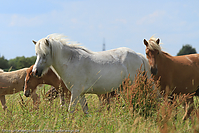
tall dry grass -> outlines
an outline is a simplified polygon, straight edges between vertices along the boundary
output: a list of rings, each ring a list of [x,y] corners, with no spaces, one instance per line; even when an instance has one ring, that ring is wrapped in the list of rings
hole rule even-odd
[[[127,106],[130,112],[133,114],[139,115],[144,118],[147,119],[147,117],[155,119],[157,125],[160,132],[175,132],[179,131],[177,127],[184,124],[184,118],[187,114],[189,107],[194,106],[189,104],[190,103],[186,103],[186,101],[194,96],[194,93],[190,94],[170,95],[168,89],[164,92],[160,92],[158,87],[156,86],[159,86],[159,81],[155,82],[152,78],[148,79],[145,73],[139,70],[137,75],[133,83],[128,78],[123,81],[122,86],[121,86],[119,91]],[[194,118],[198,121],[199,116],[196,112],[197,117],[193,116],[196,110],[191,113],[193,114],[188,121],[190,121],[192,117],[192,123]],[[197,126],[193,126],[195,130],[193,131],[199,131]],[[176,121],[178,121],[178,125],[175,125]],[[187,106],[183,107],[184,103]]]
[[[133,82],[128,79],[125,79],[120,88],[115,92],[120,95],[115,95],[115,97],[111,97],[111,102],[102,106],[101,110],[98,110],[99,103],[97,95],[86,95],[86,99],[88,100],[89,114],[85,115],[82,110],[80,105],[77,106],[75,113],[71,114],[67,112],[68,106],[60,108],[59,98],[52,101],[46,100],[45,93],[50,87],[46,87],[39,88],[37,93],[41,96],[41,103],[38,105],[40,109],[34,109],[30,98],[26,98],[22,93],[6,96],[7,102],[8,110],[4,112],[3,109],[0,109],[0,130],[5,131],[16,132],[20,130],[43,132],[51,131],[55,132],[71,131],[86,132],[140,132],[166,133],[168,132],[199,132],[199,110],[194,110],[191,116],[191,118],[184,121],[182,119],[188,110],[183,110],[183,103],[189,98],[193,96],[189,94],[185,95],[175,95],[171,103],[168,93],[164,93],[159,99],[158,90],[152,78],[147,79],[145,73],[139,71]],[[198,107],[198,101],[197,97],[194,97],[195,104],[194,106]],[[187,106],[191,106],[188,103]]]

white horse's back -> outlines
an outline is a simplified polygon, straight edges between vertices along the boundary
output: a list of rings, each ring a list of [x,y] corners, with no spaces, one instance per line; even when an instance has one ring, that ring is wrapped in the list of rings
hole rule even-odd
[[[122,47],[123,48],[119,48],[111,50],[100,52],[94,52],[91,54],[85,55],[85,58],[81,56],[81,60],[80,57],[76,59],[73,58],[73,63],[68,65],[67,66],[67,74],[60,77],[65,77],[65,83],[70,86],[69,83],[73,85],[77,84],[76,80],[77,81],[82,81],[78,83],[80,87],[81,85],[84,89],[82,93],[88,93],[101,94],[113,91],[115,89],[117,89],[122,82],[125,77],[126,79],[130,73],[130,79],[133,80],[136,74],[138,69],[139,69],[143,62],[141,57],[132,50],[128,48]],[[68,76],[66,75],[74,75],[72,76]],[[83,76],[78,76],[80,75],[85,75]]]

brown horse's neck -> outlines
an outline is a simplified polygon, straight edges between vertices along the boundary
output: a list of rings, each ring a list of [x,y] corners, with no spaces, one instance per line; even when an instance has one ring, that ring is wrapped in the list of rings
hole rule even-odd
[[[155,76],[155,80],[157,80],[162,76],[163,76],[165,71],[163,69],[164,67],[162,66],[170,66],[172,63],[172,56],[165,52],[160,52],[160,53],[156,59],[156,63],[158,71],[157,75]]]
[[[172,56],[165,52],[161,52],[157,58],[156,60],[157,64],[157,66],[161,66],[165,64],[167,64],[167,66],[169,62],[170,64],[172,60]]]
[[[44,75],[42,79],[42,83],[45,84],[43,83],[51,85],[58,89],[60,85],[61,82],[54,72],[51,70],[50,69],[47,73],[47,74]]]

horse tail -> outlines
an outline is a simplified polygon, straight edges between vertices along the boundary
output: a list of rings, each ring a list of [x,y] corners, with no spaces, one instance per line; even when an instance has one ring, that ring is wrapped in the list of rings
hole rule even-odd
[[[147,59],[145,58],[143,54],[139,53],[138,54],[141,58],[143,63],[144,71],[148,73],[146,74],[148,79],[149,77],[150,79],[151,74],[150,70],[150,66]]]

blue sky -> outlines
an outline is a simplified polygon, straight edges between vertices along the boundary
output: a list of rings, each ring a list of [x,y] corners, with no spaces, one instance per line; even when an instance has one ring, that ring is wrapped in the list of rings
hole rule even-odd
[[[3,55],[7,59],[15,58],[17,56],[22,56],[29,57],[35,55],[34,45],[31,40],[38,40],[45,37],[50,34],[55,33],[60,33],[66,35],[70,40],[79,42],[88,49],[96,52],[102,50],[103,38],[105,38],[106,50],[122,47],[128,47],[139,53],[145,54],[145,47],[143,43],[144,38],[148,39],[153,35],[161,39],[163,50],[175,56],[182,47],[182,45],[189,44],[199,52],[199,7],[198,9],[199,1],[197,0],[169,0],[165,1],[157,0],[139,0],[141,1],[133,0],[36,0],[32,1],[22,0],[0,0],[0,55]]]

